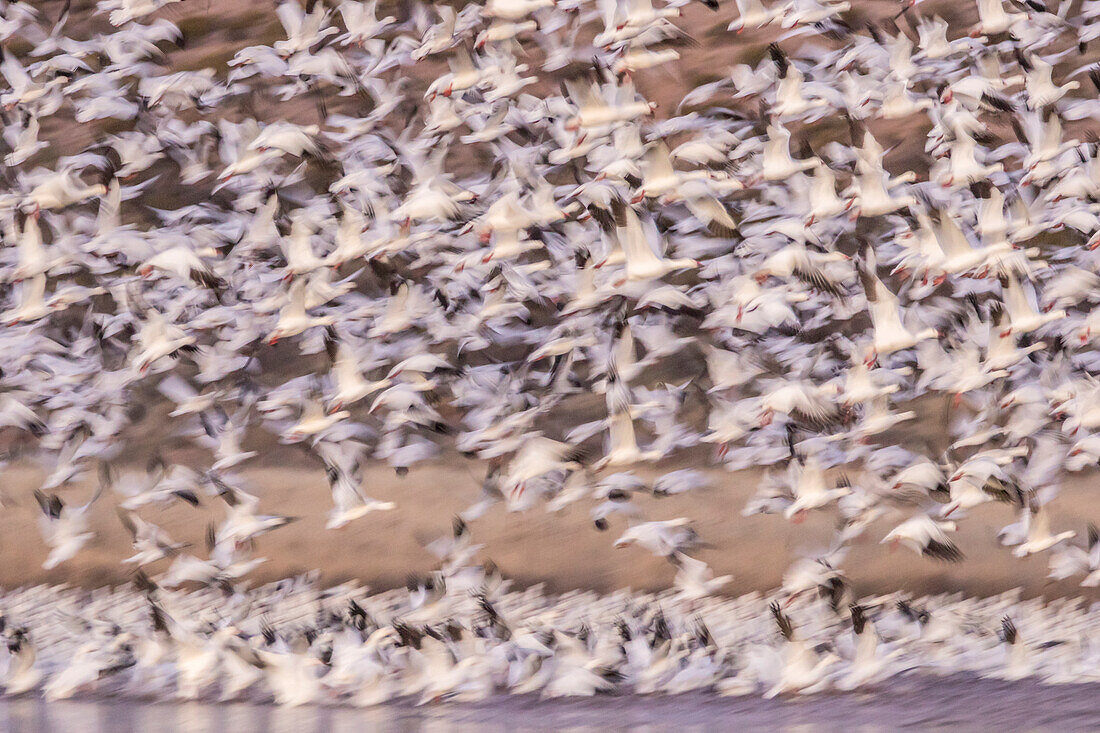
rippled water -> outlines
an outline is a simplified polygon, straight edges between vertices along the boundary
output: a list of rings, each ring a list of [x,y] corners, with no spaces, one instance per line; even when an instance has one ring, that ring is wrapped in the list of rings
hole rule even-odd
[[[700,694],[660,698],[605,697],[582,700],[541,701],[532,697],[504,697],[479,704],[444,704],[420,707],[399,704],[367,709],[328,707],[281,708],[259,703],[148,702],[117,699],[79,700],[47,703],[35,698],[0,701],[0,732],[71,731],[85,733],[246,733],[253,731],[277,733],[350,733],[354,731],[423,731],[427,733],[502,733],[514,731],[561,730],[589,733],[674,730],[678,733],[751,729],[814,733],[821,731],[873,733],[900,729],[970,731],[1067,731],[1100,729],[1100,685],[1041,686],[1030,682],[1011,683],[957,676],[944,678],[908,677],[872,692],[767,701],[757,697],[721,698]]]

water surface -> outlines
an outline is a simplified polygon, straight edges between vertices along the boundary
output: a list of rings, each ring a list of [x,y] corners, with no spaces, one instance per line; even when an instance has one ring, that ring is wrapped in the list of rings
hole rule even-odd
[[[75,700],[47,703],[37,698],[0,701],[0,730],[12,733],[55,731],[90,733],[249,733],[351,733],[357,731],[447,733],[510,733],[514,731],[564,730],[579,733],[610,733],[614,731],[675,731],[679,733],[731,730],[767,730],[809,733],[840,731],[847,733],[884,733],[898,729],[970,731],[1071,731],[1100,730],[1100,684],[1045,686],[1030,682],[1006,682],[957,676],[939,678],[908,676],[871,692],[823,695],[766,701],[758,697],[720,698],[702,693],[667,697],[612,697],[543,701],[535,697],[501,697],[475,704],[448,703],[418,707],[403,702],[367,709],[333,706],[282,708],[263,703],[158,702],[116,698]]]

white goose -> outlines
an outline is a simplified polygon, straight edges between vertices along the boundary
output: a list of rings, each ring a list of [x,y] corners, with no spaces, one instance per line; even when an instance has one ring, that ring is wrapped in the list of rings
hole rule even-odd
[[[292,218],[290,235],[282,244],[286,262],[285,274],[287,278],[308,274],[327,265],[326,258],[316,255],[312,248],[311,242],[315,227],[308,215],[303,212]]]
[[[364,494],[361,487],[361,476],[358,449],[353,447],[349,449],[342,445],[321,441],[318,445],[318,451],[325,462],[327,477],[332,495],[333,505],[326,522],[326,529],[338,529],[374,511],[388,511],[396,508],[396,504],[371,498]]]
[[[358,259],[371,251],[372,244],[363,238],[363,234],[368,227],[366,217],[358,209],[341,202],[338,219],[339,223],[335,236],[335,248],[324,257],[325,264],[338,269],[345,263]]]
[[[746,30],[756,30],[780,22],[788,12],[789,4],[785,3],[769,8],[765,6],[761,0],[735,0],[739,14],[726,28],[739,34]]]
[[[1029,17],[1027,13],[1010,13],[1005,10],[1004,0],[977,0],[977,9],[979,18],[978,23],[973,26],[970,35],[975,38],[982,35],[995,36],[1008,32],[1015,24],[1027,21]]]
[[[1049,323],[1066,318],[1066,311],[1061,309],[1053,309],[1046,312],[1040,312],[1034,290],[1029,283],[1026,287],[1019,282],[1013,273],[1009,272],[1001,275],[1000,279],[1007,319],[1007,324],[1001,333],[1006,336],[1012,334],[1017,336],[1031,332],[1044,326]]]
[[[918,44],[925,59],[939,60],[950,56],[968,45],[968,41],[964,39],[958,39],[952,42],[947,39],[949,23],[936,14],[930,19],[922,17],[917,25],[919,39]]]
[[[823,165],[822,161],[816,156],[801,160],[797,160],[792,157],[790,151],[790,132],[781,123],[767,125],[767,139],[764,145],[761,174],[766,181],[775,181],[784,180],[799,172]]]
[[[332,11],[325,8],[323,3],[317,3],[311,8],[312,12],[307,14],[301,5],[295,2],[282,2],[277,5],[276,14],[287,35],[287,39],[274,42],[271,47],[283,58],[287,58],[299,52],[306,51],[331,35],[339,33],[338,28],[325,25]]]
[[[865,260],[862,266],[858,268],[866,297],[874,331],[869,362],[876,360],[879,356],[910,348],[927,339],[938,338],[939,334],[935,328],[929,328],[914,332],[909,330],[903,322],[898,298],[886,288],[875,272],[876,262],[873,249],[867,246]]]
[[[325,410],[320,401],[309,399],[302,403],[298,420],[282,434],[282,441],[288,443],[296,443],[311,437],[322,435],[342,421],[350,417],[350,412],[343,410]]]
[[[372,382],[364,378],[360,367],[361,359],[344,340],[335,339],[331,331],[326,337],[326,344],[332,364],[331,375],[335,391],[329,398],[328,410],[339,411],[346,406],[350,406],[369,396],[375,392],[390,385],[390,381],[386,379]]]
[[[55,310],[46,299],[46,291],[47,275],[41,274],[22,281],[19,285],[19,292],[18,301],[10,308],[0,313],[0,321],[11,326],[36,321],[44,318]]]
[[[770,609],[785,640],[782,650],[778,678],[764,694],[766,700],[787,693],[812,692],[825,686],[829,668],[841,660],[831,651],[820,656],[807,641],[798,637],[790,618],[783,613],[777,603],[773,604]]]
[[[1013,554],[1017,557],[1022,557],[1047,551],[1076,536],[1076,532],[1068,530],[1057,534],[1051,533],[1049,512],[1045,510],[1044,505],[1034,502],[1028,507],[1026,539],[1013,550]]]
[[[832,170],[826,165],[822,164],[814,167],[811,182],[809,186],[807,199],[809,203],[806,221],[806,226],[811,226],[817,221],[826,221],[845,212],[848,207],[843,199],[838,195],[836,177]]]
[[[1077,90],[1080,86],[1079,82],[1072,80],[1061,85],[1054,84],[1052,80],[1053,64],[1038,56],[1025,57],[1021,54],[1018,58],[1024,70],[1028,107],[1035,110],[1051,105],[1063,98],[1068,92]]]
[[[50,551],[42,567],[48,571],[73,557],[96,536],[90,529],[88,512],[102,493],[102,484],[87,503],[79,507],[67,506],[58,496],[35,490],[34,495],[43,513],[40,523],[41,531]]]
[[[659,450],[642,451],[638,446],[633,424],[633,418],[630,400],[629,388],[612,372],[608,378],[609,382],[605,392],[608,414],[607,422],[609,434],[608,445],[605,456],[593,467],[597,470],[607,467],[615,467],[659,460],[662,455]]]
[[[824,469],[816,457],[811,456],[803,461],[792,459],[788,466],[788,478],[794,500],[784,511],[784,517],[799,523],[804,520],[806,512],[823,507],[851,493],[851,489],[844,481],[832,488],[828,485]]]
[[[1095,525],[1089,524],[1088,529],[1088,545],[1084,548],[1074,545],[1053,548],[1049,563],[1050,572],[1048,577],[1054,580],[1061,580],[1082,574],[1086,576],[1081,582],[1082,587],[1095,587],[1100,586],[1100,534]]]
[[[686,181],[704,179],[710,177],[706,171],[676,171],[673,166],[668,146],[662,140],[650,146],[646,151],[642,168],[642,182],[631,203],[638,203],[647,198],[658,198],[674,192]]]
[[[141,326],[136,337],[137,347],[132,357],[133,366],[142,374],[146,373],[154,364],[184,349],[191,347],[195,344],[195,337],[167,319],[157,309],[149,309],[146,314],[146,320]],[[166,364],[164,368],[171,366]]]
[[[307,311],[306,304],[306,294],[307,280],[299,278],[293,281],[286,296],[286,302],[280,310],[275,328],[270,331],[266,338],[268,344],[275,345],[281,339],[297,335],[311,328],[329,326],[336,322],[335,316],[310,316]]]
[[[732,581],[733,575],[724,575],[715,577],[712,569],[705,562],[677,552],[670,555],[669,560],[678,568],[673,583],[680,596],[686,600],[698,600],[715,594],[723,587]]]
[[[642,117],[652,116],[657,104],[637,99],[632,85],[624,85],[616,88],[615,101],[608,101],[601,95],[599,87],[594,84],[586,86],[578,86],[565,82],[570,97],[577,106],[576,113],[565,122],[565,129],[571,131],[583,129],[591,131],[604,128],[610,124],[632,120]]]
[[[948,538],[946,533],[956,531],[957,525],[953,522],[936,520],[924,513],[920,513],[907,520],[890,531],[880,543],[890,543],[892,547],[901,544],[926,557],[951,562],[959,562],[963,556],[955,544]]]
[[[626,259],[625,277],[619,284],[628,281],[635,282],[656,279],[678,270],[691,269],[699,269],[700,261],[686,258],[666,258],[660,255],[652,232],[646,228],[633,210],[620,203],[620,212],[626,223],[615,231]]]
[[[37,664],[37,650],[23,629],[16,629],[11,635],[7,643],[10,659],[3,679],[4,695],[8,697],[19,696],[36,688],[43,678],[44,674],[42,670]]]
[[[514,21],[522,20],[541,9],[553,7],[555,4],[553,0],[488,0],[482,12],[484,16]]]
[[[5,141],[11,150],[4,158],[4,164],[14,168],[22,164],[48,145],[46,141],[39,141],[40,125],[37,116],[29,113],[22,118],[21,125],[14,130],[10,127],[5,129],[3,135]]]
[[[85,185],[77,178],[73,170],[65,170],[51,173],[31,190],[23,200],[23,209],[37,217],[41,210],[61,209],[107,193],[107,187],[101,184]]]
[[[480,85],[487,74],[486,70],[479,68],[472,57],[463,50],[453,55],[448,61],[450,72],[439,77],[432,82],[425,93],[425,97],[431,100],[440,95],[449,98],[457,92],[459,97],[464,92]]]
[[[950,152],[945,174],[938,179],[945,188],[967,186],[973,183],[986,180],[995,173],[1003,172],[1004,168],[1001,163],[996,163],[985,165],[978,160],[978,145],[970,133],[960,126],[954,126],[954,137],[950,144]]]
[[[915,179],[915,173],[910,170],[892,179],[882,167],[864,169],[852,179],[851,191],[847,206],[855,209],[849,218],[884,216],[917,204],[917,198],[907,194],[896,196],[889,190],[904,183],[912,183]]]
[[[879,635],[874,623],[862,606],[853,604],[850,609],[853,633],[855,637],[855,656],[837,683],[838,688],[844,690],[853,690],[882,680],[890,675],[890,661],[903,651],[898,649],[885,653],[880,652]]]
[[[986,274],[989,270],[991,261],[1011,251],[1012,247],[1006,240],[993,242],[982,248],[976,248],[972,246],[956,217],[949,210],[940,213],[936,235],[936,239],[944,254],[944,258],[939,267],[944,273],[957,274],[979,270],[979,276]]]
[[[341,39],[342,45],[356,44],[363,47],[367,41],[374,38],[397,20],[394,16],[387,16],[381,19],[377,18],[377,0],[369,0],[365,2],[355,2],[351,0],[345,0],[337,6],[348,32]]]
[[[780,76],[775,93],[775,100],[770,109],[772,114],[789,120],[803,117],[813,110],[822,110],[830,105],[827,100],[819,97],[815,98],[807,97],[804,92],[804,75],[797,65],[787,60],[781,52],[773,51],[773,57],[779,62]]]
[[[6,91],[0,94],[0,106],[7,110],[11,110],[18,106],[30,106],[41,100],[54,90],[58,89],[66,83],[66,77],[58,75],[43,83],[34,81],[11,52],[0,50],[0,72],[6,80],[10,88]],[[40,114],[49,114],[48,107],[36,111]]]
[[[915,97],[909,90],[909,84],[907,80],[898,80],[887,85],[878,114],[884,119],[889,120],[906,119],[918,113],[924,113],[935,105],[932,99]]]

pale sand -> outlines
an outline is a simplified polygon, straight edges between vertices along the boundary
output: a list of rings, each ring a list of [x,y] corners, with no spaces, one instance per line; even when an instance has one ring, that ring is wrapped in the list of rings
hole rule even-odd
[[[367,493],[398,504],[397,510],[369,515],[337,531],[323,529],[331,502],[323,471],[303,463],[291,449],[275,446],[268,457],[281,463],[242,471],[249,488],[261,496],[261,509],[302,518],[256,541],[256,554],[269,559],[250,578],[258,582],[318,569],[327,585],[355,577],[379,590],[403,584],[407,574],[431,569],[435,559],[422,545],[450,530],[452,517],[476,499],[483,471],[479,464],[457,458],[412,469],[404,479],[380,464],[364,470]],[[596,531],[587,515],[592,502],[581,502],[556,515],[539,506],[525,513],[508,513],[501,504],[471,524],[475,540],[485,545],[481,558],[493,559],[506,575],[525,585],[544,581],[552,592],[584,587],[604,591],[622,588],[659,589],[670,585],[675,569],[640,548],[613,549],[612,544],[626,524],[616,517],[607,533]],[[826,549],[836,518],[835,510],[813,512],[798,526],[778,516],[740,516],[761,473],[708,470],[713,486],[694,494],[658,499],[644,495],[637,502],[648,518],[691,517],[709,548],[698,554],[720,574],[733,574],[728,593],[772,589],[796,553]],[[957,566],[920,558],[904,548],[893,552],[877,542],[892,527],[888,519],[874,524],[842,565],[861,594],[904,589],[913,592],[965,591],[969,594],[991,594],[1021,585],[1027,595],[1097,594],[1070,582],[1046,585],[1047,555],[1020,560],[995,542],[996,530],[1015,519],[1013,506],[988,503],[960,522],[957,542],[968,558]],[[6,506],[0,513],[0,585],[9,587],[29,583],[69,583],[92,586],[126,581],[128,568],[118,562],[128,554],[128,538],[115,513],[118,496],[106,492],[93,509],[95,540],[72,560],[48,572],[40,569],[47,551],[38,530],[40,511],[31,494],[43,476],[39,470],[24,466],[5,470]],[[204,497],[200,509],[180,503],[165,510],[145,508],[140,515],[164,527],[178,541],[190,541],[201,555],[205,527],[225,514],[222,500]],[[1072,480],[1051,509],[1054,530],[1073,529],[1083,538],[1087,521],[1100,522],[1100,505],[1092,499],[1091,475]],[[91,479],[60,492],[67,503],[80,504],[92,494]],[[682,463],[666,462],[660,472],[682,467]],[[150,572],[166,568],[165,561],[150,567]],[[178,462],[192,451],[171,455]],[[210,465],[196,455],[195,465]]]

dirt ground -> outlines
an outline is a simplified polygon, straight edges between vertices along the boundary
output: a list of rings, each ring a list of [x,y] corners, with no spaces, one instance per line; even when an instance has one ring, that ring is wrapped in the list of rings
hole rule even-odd
[[[377,590],[402,585],[408,573],[428,571],[436,559],[422,546],[449,531],[452,517],[476,499],[483,471],[475,464],[456,458],[414,468],[402,479],[382,465],[365,470],[365,488],[373,496],[398,503],[396,511],[371,514],[335,532],[323,529],[331,501],[322,469],[295,466],[269,466],[242,471],[248,488],[260,496],[262,509],[300,517],[298,521],[257,540],[256,554],[268,559],[250,578],[259,582],[319,569],[326,584],[357,577]],[[500,504],[471,524],[475,541],[485,544],[480,556],[494,561],[507,576],[524,585],[542,582],[551,590],[590,588],[606,591],[624,587],[654,590],[670,586],[675,568],[639,548],[613,549],[613,543],[626,524],[616,519],[606,533],[596,530],[588,515],[589,505],[578,504],[555,516],[538,507],[525,513],[507,513]],[[712,486],[695,495],[640,499],[639,504],[650,518],[691,517],[708,547],[699,554],[719,574],[733,574],[730,594],[775,588],[795,555],[826,549],[836,517],[833,512],[815,512],[798,526],[776,516],[741,517],[740,512],[759,479],[759,472],[728,473],[710,470]],[[902,548],[893,553],[877,541],[890,529],[889,518],[872,525],[864,542],[853,547],[843,567],[860,593],[905,589],[914,592],[962,591],[985,595],[1021,585],[1028,596],[1086,592],[1072,583],[1046,584],[1046,555],[1020,560],[994,542],[997,529],[1014,520],[1011,506],[990,504],[979,508],[961,524],[956,540],[968,559],[954,566],[923,559]],[[0,515],[0,586],[47,582],[94,586],[127,581],[127,570],[118,562],[128,554],[129,541],[113,509],[118,497],[107,492],[93,508],[94,541],[74,559],[48,572],[40,569],[47,552],[38,530],[39,510],[30,493],[43,474],[31,467],[14,467],[5,472],[6,504]],[[165,510],[145,509],[142,515],[164,527],[176,541],[190,541],[201,554],[205,527],[225,514],[221,499],[204,497],[197,509],[180,503]],[[1057,531],[1069,527],[1083,536],[1087,521],[1100,522],[1100,505],[1091,500],[1090,478],[1071,483],[1053,507],[1052,525]],[[76,503],[93,494],[89,484],[65,489],[66,500]],[[683,467],[670,463],[663,471]],[[165,568],[164,560],[150,570]]]

